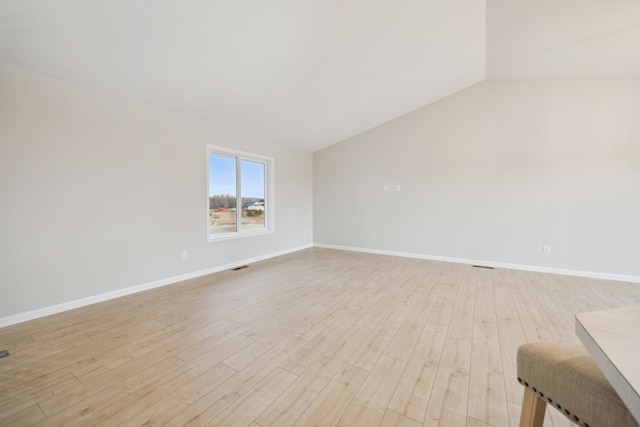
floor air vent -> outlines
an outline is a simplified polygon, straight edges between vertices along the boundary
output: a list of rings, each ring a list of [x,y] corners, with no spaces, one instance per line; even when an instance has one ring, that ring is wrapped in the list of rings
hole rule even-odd
[[[247,265],[242,266],[236,267],[231,269],[232,271],[236,271],[244,269],[250,267]]]
[[[495,267],[486,266],[476,265],[472,265],[472,267],[477,268],[491,269],[492,271],[494,268]]]

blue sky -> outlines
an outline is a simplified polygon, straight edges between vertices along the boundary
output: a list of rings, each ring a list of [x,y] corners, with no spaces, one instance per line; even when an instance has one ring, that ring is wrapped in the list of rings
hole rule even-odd
[[[234,158],[217,155],[209,155],[209,183],[210,195],[219,194],[225,194],[236,195],[236,164]],[[245,160],[241,160],[241,185],[243,197],[251,197],[264,198],[264,164]]]

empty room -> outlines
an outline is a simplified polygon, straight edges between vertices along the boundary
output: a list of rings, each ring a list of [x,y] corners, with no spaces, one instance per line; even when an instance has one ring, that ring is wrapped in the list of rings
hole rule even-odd
[[[640,69],[640,2],[636,0],[464,0],[88,1],[1,0],[0,9],[0,426],[380,426],[384,427],[637,426],[640,419]]]

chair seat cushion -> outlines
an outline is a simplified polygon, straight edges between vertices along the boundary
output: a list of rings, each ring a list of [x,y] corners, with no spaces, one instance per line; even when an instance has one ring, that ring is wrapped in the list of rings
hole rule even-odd
[[[622,427],[626,426],[639,427],[637,423],[594,361],[584,349],[568,345],[548,342],[532,342],[520,346],[517,355],[517,365],[518,381],[548,403],[559,410],[572,421],[580,425],[593,427],[606,426]]]

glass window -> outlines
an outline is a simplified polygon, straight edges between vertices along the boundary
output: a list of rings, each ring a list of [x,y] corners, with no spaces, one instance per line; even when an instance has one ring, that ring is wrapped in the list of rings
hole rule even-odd
[[[208,240],[211,241],[273,231],[273,218],[272,185],[273,163],[272,159],[213,146],[207,146],[208,179],[207,185],[208,209]]]

